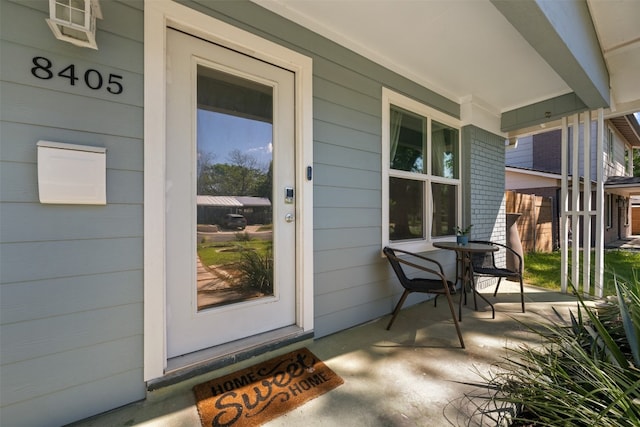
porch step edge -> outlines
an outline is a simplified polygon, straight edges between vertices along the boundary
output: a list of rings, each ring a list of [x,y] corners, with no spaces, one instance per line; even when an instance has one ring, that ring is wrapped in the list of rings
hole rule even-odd
[[[281,330],[275,331],[205,350],[169,360],[166,374],[162,377],[147,382],[147,392],[155,391],[204,375],[240,362],[302,342],[313,339],[314,335],[313,331],[305,331],[297,327],[288,327]],[[188,359],[192,361],[183,362],[179,359]]]

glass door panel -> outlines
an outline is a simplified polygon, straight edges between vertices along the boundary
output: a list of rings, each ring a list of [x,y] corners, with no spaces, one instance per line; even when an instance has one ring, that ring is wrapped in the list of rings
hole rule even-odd
[[[197,290],[198,311],[221,306],[274,295],[272,236],[272,216],[273,88],[233,75],[199,65],[197,80],[197,182],[196,186],[197,220]]]

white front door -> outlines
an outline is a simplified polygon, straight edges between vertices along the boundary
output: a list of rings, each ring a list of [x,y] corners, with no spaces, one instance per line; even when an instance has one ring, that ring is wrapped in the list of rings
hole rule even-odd
[[[293,73],[268,63],[169,28],[167,34],[166,203],[166,248],[167,354],[169,358],[296,324],[295,224],[294,81]]]

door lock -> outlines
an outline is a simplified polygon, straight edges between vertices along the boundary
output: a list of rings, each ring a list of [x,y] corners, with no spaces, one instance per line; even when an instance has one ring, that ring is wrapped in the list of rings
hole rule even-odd
[[[291,187],[286,187],[285,190],[285,203],[288,204],[293,204],[294,200],[294,189]]]
[[[285,215],[285,221],[289,223],[293,222],[294,221],[294,217],[293,214],[289,213]]]

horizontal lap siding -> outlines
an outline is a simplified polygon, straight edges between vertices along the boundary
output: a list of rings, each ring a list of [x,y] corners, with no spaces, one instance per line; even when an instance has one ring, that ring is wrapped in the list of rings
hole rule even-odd
[[[455,117],[459,117],[458,105],[332,42],[251,3],[240,1],[228,2],[184,1],[186,5],[309,56],[313,59],[314,193],[314,246],[315,334],[320,337],[389,313],[397,300],[400,288],[381,255],[381,197],[381,94],[383,86],[411,96]]]
[[[0,42],[1,59],[0,198],[0,298],[1,352],[0,379],[1,394],[0,425],[60,425],[143,398],[146,392],[142,376],[143,342],[143,21],[142,2],[101,2],[104,20],[98,22],[98,51],[80,48],[55,40],[45,21],[48,16],[48,2],[44,0],[27,2],[0,0],[2,36]],[[66,205],[43,205],[39,203],[37,185],[37,140],[47,140],[107,148],[107,206]],[[97,69],[106,78],[110,73],[123,76],[124,94],[113,95],[104,90],[91,90],[84,85],[83,74],[86,69]],[[35,78],[31,72],[34,56],[48,57],[53,63],[54,78],[47,80]],[[70,63],[76,66],[79,79],[75,85],[55,74]]]
[[[517,145],[515,148],[509,148],[505,149],[505,161],[507,166],[527,168],[534,168],[533,141],[533,137],[531,136],[518,138]],[[538,169],[547,170],[543,168]]]
[[[395,290],[391,283],[384,260],[380,257],[381,215],[381,86],[373,84],[364,76],[353,73],[349,80],[355,87],[370,91],[364,94],[351,87],[341,86],[344,82],[330,72],[342,67],[314,57],[315,62],[325,63],[317,68],[327,73],[321,77],[316,74],[314,82],[314,156],[316,175],[314,189],[314,236],[332,232],[334,240],[323,250],[315,244],[314,257],[315,330],[319,337],[385,314],[390,311]],[[332,90],[324,90],[330,77],[339,80],[331,84]],[[359,235],[362,242],[351,239],[349,235]],[[335,75],[348,74],[345,70],[338,70]],[[364,82],[356,83],[355,76]]]
[[[143,107],[143,14],[141,1],[101,1],[104,19],[98,22],[98,51],[78,48],[55,40],[44,22],[48,8],[46,0],[28,2],[1,0],[2,53],[0,87],[3,95],[0,162],[2,267],[0,274],[0,302],[2,306],[1,425],[57,425],[100,412],[144,397],[142,374],[142,323]],[[226,2],[180,1],[186,5],[313,58],[315,329],[319,337],[389,313],[401,290],[381,254],[381,93],[383,85],[459,118],[459,105],[246,0]],[[107,206],[55,206],[38,204],[35,143],[40,139],[107,147]],[[64,79],[38,80],[30,72],[32,55],[48,56],[60,63],[123,75],[127,93],[117,97],[77,85],[71,88]],[[434,252],[435,256],[450,264],[450,254]],[[5,61],[5,51],[18,59]]]

